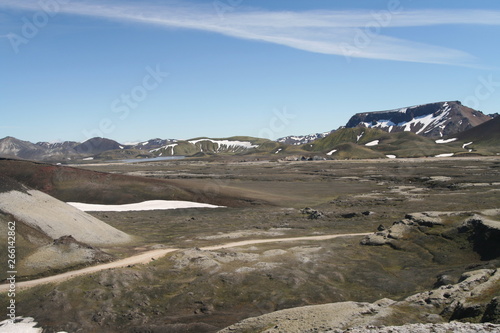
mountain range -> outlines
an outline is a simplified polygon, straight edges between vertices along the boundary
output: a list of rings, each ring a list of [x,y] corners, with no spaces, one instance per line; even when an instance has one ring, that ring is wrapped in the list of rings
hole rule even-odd
[[[499,125],[500,117],[496,115],[486,115],[481,112],[462,105],[459,101],[449,101],[414,106],[384,111],[358,113],[351,117],[345,126],[333,131],[300,136],[286,136],[275,141],[245,136],[216,139],[203,137],[185,140],[155,138],[144,142],[122,144],[107,138],[92,138],[82,143],[71,141],[55,143],[41,142],[33,143],[10,137],[0,138],[0,157],[56,162],[68,162],[98,160],[113,160],[176,156],[190,156],[250,154],[272,154],[277,156],[303,154],[318,154],[328,158],[375,158],[449,155],[468,153],[485,154],[499,154]]]

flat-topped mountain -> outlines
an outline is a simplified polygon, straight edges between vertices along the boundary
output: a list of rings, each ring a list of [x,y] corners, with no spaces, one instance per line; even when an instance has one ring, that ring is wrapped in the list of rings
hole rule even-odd
[[[481,124],[491,119],[491,117],[471,108],[464,106],[459,101],[448,101],[414,106],[384,111],[357,113],[346,124],[347,128],[359,127],[378,128],[388,132],[396,132],[409,131],[416,134],[432,138],[441,138],[459,133]]]

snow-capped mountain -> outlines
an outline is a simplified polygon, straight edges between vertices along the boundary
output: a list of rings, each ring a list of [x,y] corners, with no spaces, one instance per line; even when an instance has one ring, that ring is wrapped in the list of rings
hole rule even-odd
[[[166,145],[153,149],[149,150],[149,152],[159,156],[194,154],[195,153],[207,153],[211,154],[226,153],[242,153],[254,148],[258,148],[263,141],[263,139],[259,139],[246,137],[232,137],[234,138],[220,139],[200,138],[189,140],[173,140],[173,143],[167,143]]]
[[[308,143],[325,137],[332,133],[334,131],[328,131],[330,132],[326,132],[313,134],[298,136],[288,136],[280,138],[276,140],[277,142],[289,145],[299,145],[306,144]]]
[[[145,150],[149,151],[153,149],[158,149],[167,145],[177,142],[177,140],[173,139],[166,139],[154,138],[156,139],[152,139],[145,141],[133,144],[125,144],[125,148],[130,149]]]
[[[39,142],[35,143],[36,145],[41,147],[45,149],[53,150],[57,150],[70,149],[80,144],[79,142],[71,141],[64,141],[60,142]]]
[[[409,131],[424,136],[434,138],[439,138],[459,133],[490,120],[492,118],[479,111],[463,106],[459,101],[451,101],[449,102],[441,102],[408,107],[385,111],[360,113],[356,114],[350,119],[346,125],[347,128],[359,127],[378,128],[388,132],[396,132]]]
[[[197,138],[189,140],[161,139],[156,139],[135,143],[121,144],[113,140],[97,137],[89,139],[82,143],[68,141],[55,143],[39,142],[35,144],[10,137],[0,139],[0,157],[16,158],[44,161],[69,161],[81,159],[86,160],[101,159],[110,160],[119,159],[155,157],[178,155],[191,155],[199,153],[215,154],[224,153],[244,153],[261,145],[270,140],[248,137],[236,137],[219,139]]]

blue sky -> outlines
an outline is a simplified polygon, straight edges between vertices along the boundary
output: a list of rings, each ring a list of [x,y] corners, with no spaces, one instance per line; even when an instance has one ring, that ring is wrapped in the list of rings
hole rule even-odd
[[[202,136],[219,137],[243,135],[273,138],[326,131],[343,126],[354,113],[381,110],[439,101],[458,100],[485,113],[500,112],[500,4],[497,0],[469,1],[385,0],[290,1],[236,0],[178,1],[58,0],[1,0],[0,6],[0,99],[2,110],[0,137],[11,136],[35,142],[68,140],[83,141],[94,136],[103,136],[122,142],[140,141],[158,137],[184,139]]]

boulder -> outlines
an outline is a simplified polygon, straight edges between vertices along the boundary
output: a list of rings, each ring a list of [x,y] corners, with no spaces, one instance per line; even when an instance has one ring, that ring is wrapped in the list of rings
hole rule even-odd
[[[309,207],[307,207],[301,210],[302,215],[303,214],[307,214],[309,219],[315,219],[322,218],[324,215],[325,214],[317,210],[315,210]]]

